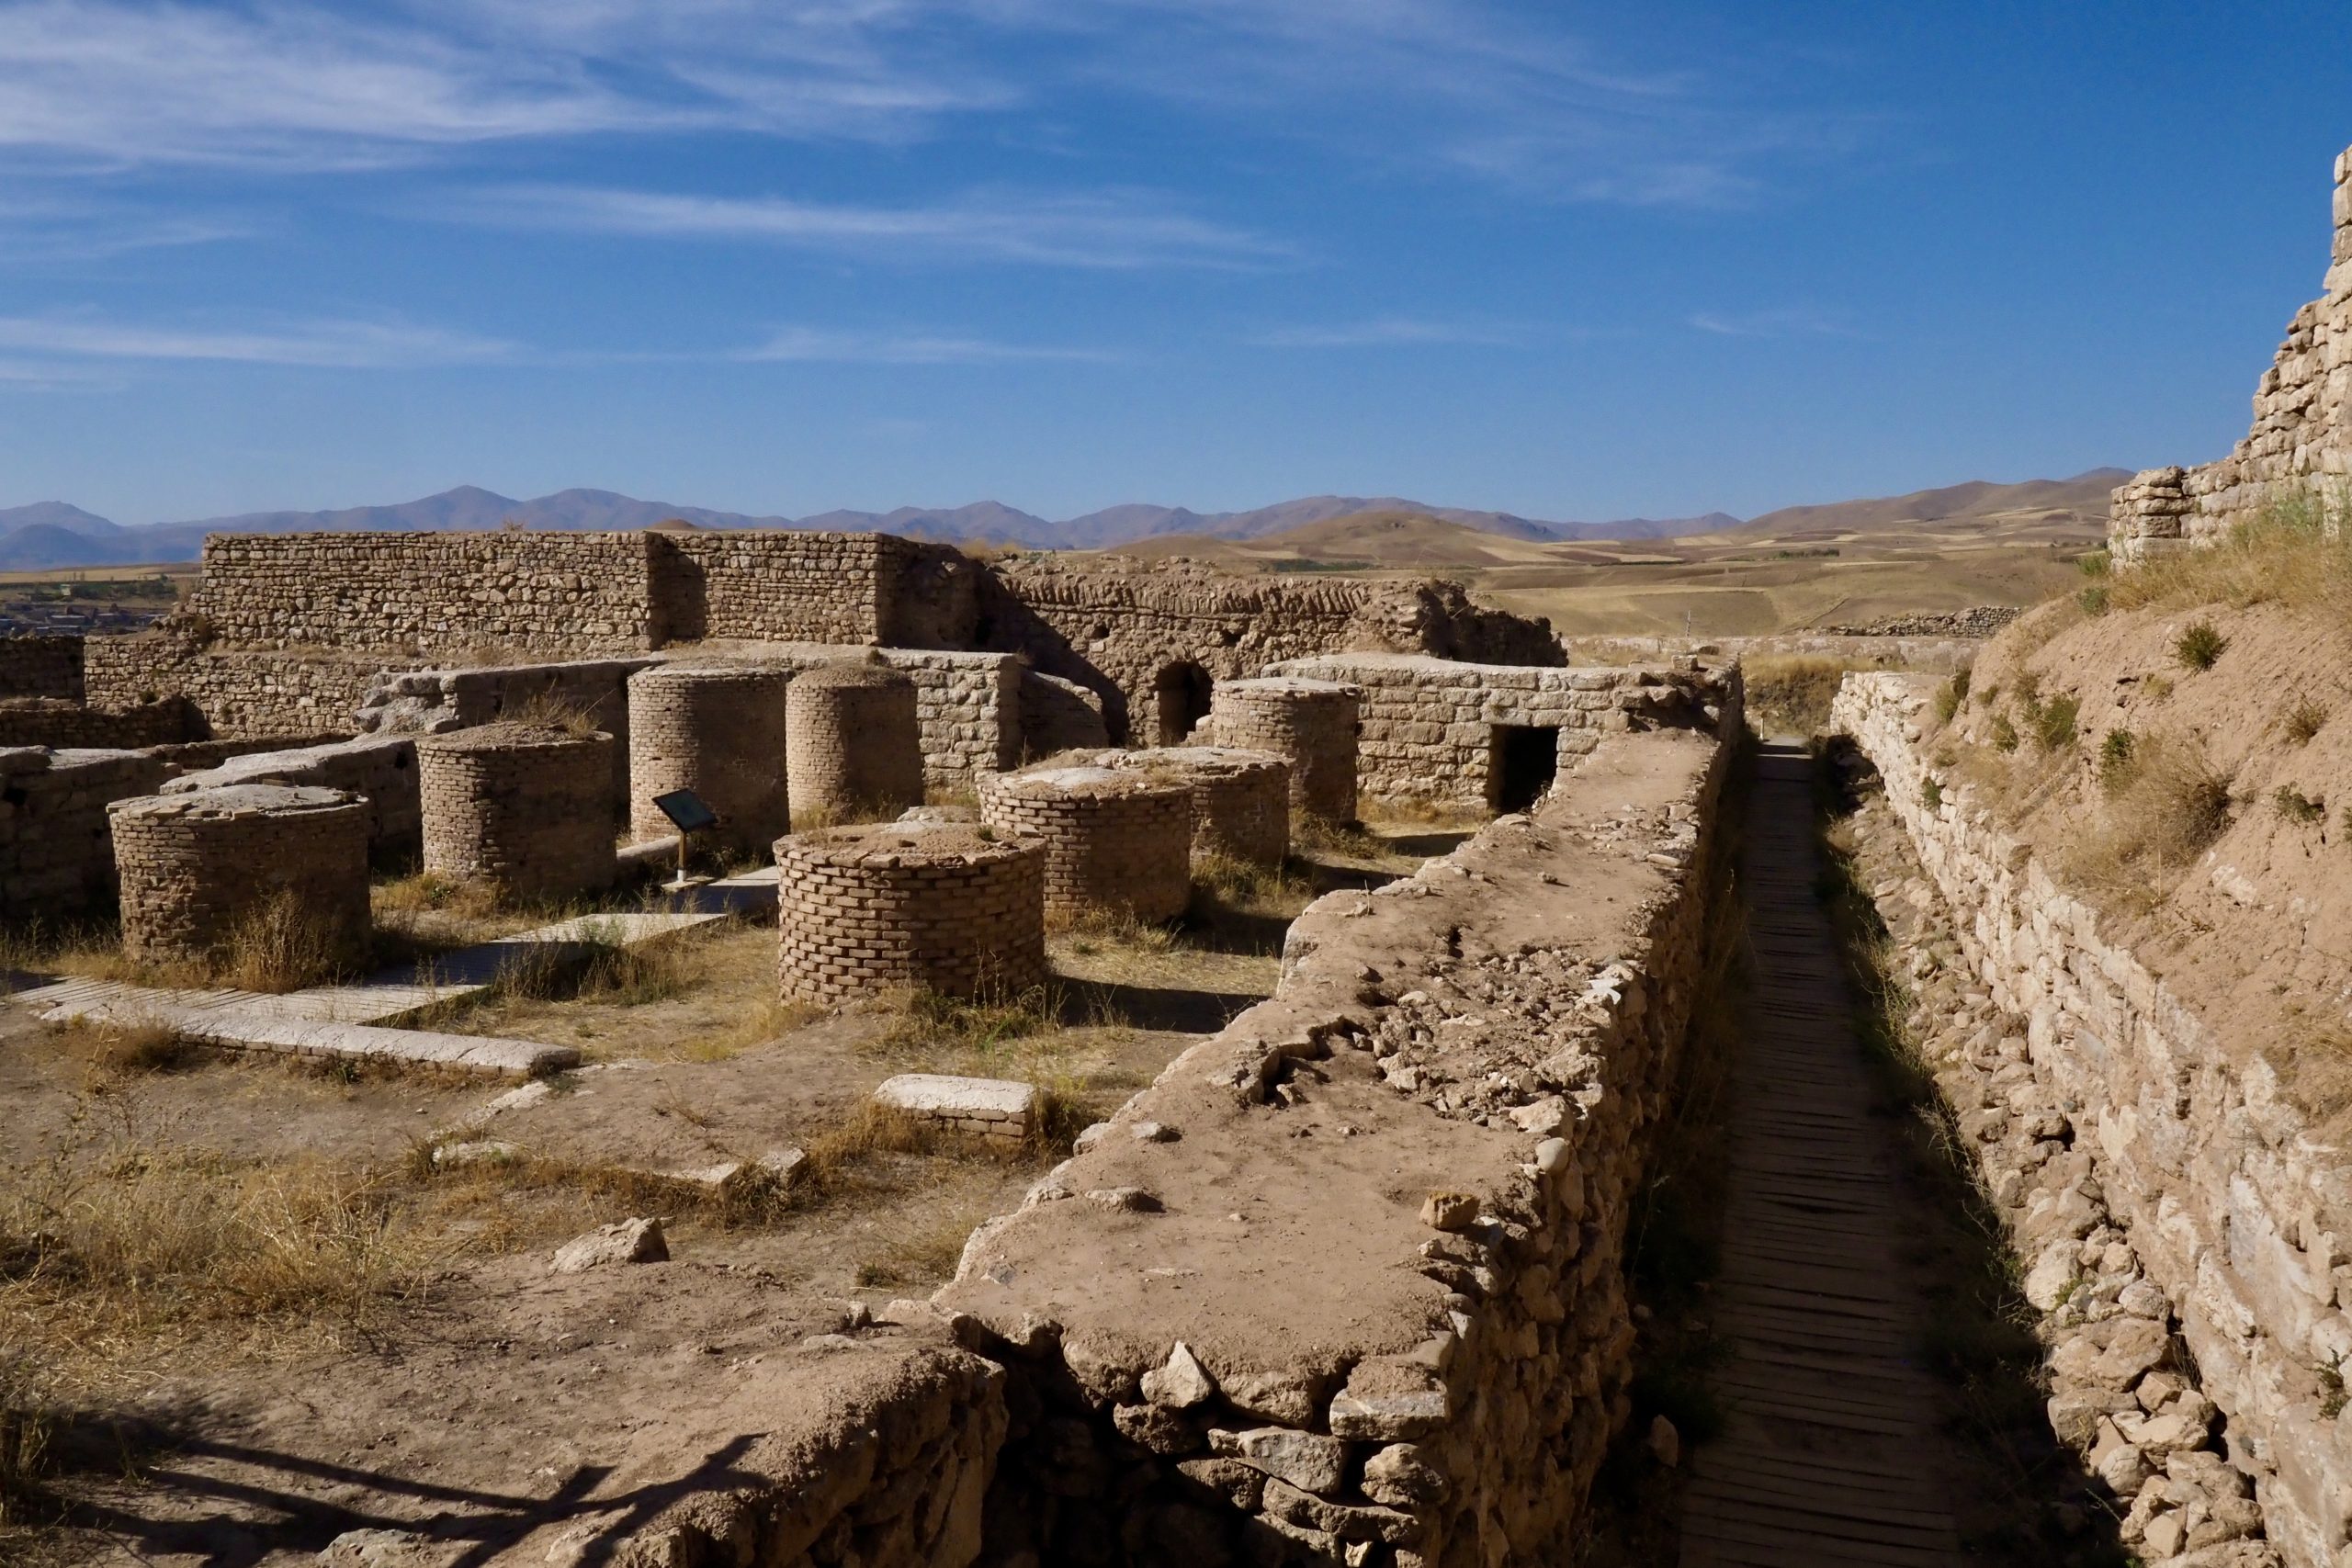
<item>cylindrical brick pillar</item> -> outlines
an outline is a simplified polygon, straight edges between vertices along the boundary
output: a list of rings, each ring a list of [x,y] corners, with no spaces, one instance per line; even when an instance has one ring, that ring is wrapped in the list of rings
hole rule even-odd
[[[720,818],[705,837],[714,848],[747,852],[763,850],[790,829],[786,768],[786,691],[793,678],[791,671],[725,666],[658,665],[638,672],[628,682],[631,833],[639,839],[659,838],[677,830],[654,803],[655,795],[689,788]]]
[[[516,723],[491,725],[418,739],[417,746],[425,871],[490,883],[513,898],[558,900],[608,888],[616,874],[610,794],[615,743],[611,736]]]
[[[1211,723],[1216,740],[1221,745],[1272,752],[1290,762],[1290,798],[1296,808],[1310,816],[1343,822],[1356,819],[1360,691],[1354,685],[1293,676],[1225,682],[1215,688]]]
[[[1270,752],[1219,746],[1192,746],[1096,752],[1085,759],[1096,765],[1141,773],[1181,784],[1190,792],[1192,806],[1192,852],[1194,857],[1222,856],[1260,864],[1279,865],[1288,854],[1290,820],[1290,766],[1284,759]]]
[[[277,899],[287,899],[303,948],[326,970],[357,964],[367,957],[370,931],[368,854],[370,808],[362,795],[312,785],[240,784],[183,794],[124,799],[107,808],[119,885],[123,951],[135,963],[165,963],[220,957]],[[288,976],[300,984],[319,976]]]
[[[1044,849],[1033,842],[999,837],[968,824],[889,823],[808,832],[785,838],[774,846],[779,872],[779,991],[784,998],[829,1004],[911,987],[956,997],[1013,996],[1043,983],[1046,975],[1043,927]]]
[[[982,822],[1001,835],[1041,840],[1045,849],[1045,904],[1049,919],[1067,921],[1096,909],[1128,913],[1144,921],[1170,920],[1185,912],[1191,896],[1192,794],[1183,784],[1142,773],[1098,767],[1050,765],[1018,773],[982,775],[978,781]]]
[[[905,674],[880,665],[844,662],[820,666],[796,676],[786,692],[786,754],[791,807],[801,821],[823,822],[885,818],[923,802],[924,787],[916,688]]]

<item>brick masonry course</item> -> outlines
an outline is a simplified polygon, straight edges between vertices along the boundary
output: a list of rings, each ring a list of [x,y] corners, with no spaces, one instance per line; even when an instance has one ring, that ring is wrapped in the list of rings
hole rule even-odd
[[[615,837],[610,816],[613,738],[601,732],[580,734],[520,724],[497,724],[417,739],[424,870],[455,878],[483,881],[518,900],[563,900],[610,886],[616,875]]]
[[[779,918],[778,988],[785,999],[832,1005],[916,989],[956,997],[1016,997],[1044,983],[1046,974],[1044,937],[1044,850],[1035,843],[983,838],[969,825],[904,823],[815,831],[785,838],[775,845]]]
[[[232,950],[278,901],[327,962],[347,965],[365,961],[369,942],[368,806],[360,797],[343,790],[250,784],[119,801],[108,808],[119,879],[123,953],[135,963],[160,964],[208,960]]]
[[[720,819],[706,836],[718,846],[740,851],[763,850],[790,828],[786,770],[786,689],[794,674],[786,670],[664,663],[639,672],[629,679],[629,822],[633,836],[652,839],[676,830],[654,802],[661,794],[691,789]]]
[[[1148,923],[1173,919],[1186,911],[1191,891],[1192,795],[1184,784],[1136,771],[1046,764],[1012,773],[986,776],[979,781],[980,819],[999,835],[1037,842],[1044,850],[1044,903],[1048,920],[1071,923],[1099,913],[1125,914]]]
[[[907,675],[876,663],[838,662],[820,666],[795,678],[786,694],[786,761],[793,809],[808,820],[887,817],[922,804],[925,794],[918,689]]]

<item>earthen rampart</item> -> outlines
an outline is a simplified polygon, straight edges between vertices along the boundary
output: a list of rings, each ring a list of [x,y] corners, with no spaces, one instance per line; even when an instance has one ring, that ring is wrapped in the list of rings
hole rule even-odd
[[[2254,1475],[2271,1541],[2299,1568],[2334,1568],[2352,1526],[2352,1450],[2336,1422],[2342,1367],[2352,1351],[2352,1171],[2290,1098],[2267,1062],[2228,1045],[2229,1021],[2204,1016],[2109,931],[2098,912],[1920,749],[1934,687],[1925,677],[1849,674],[1835,704],[1833,721],[1873,764],[1935,895],[1951,909],[1962,968],[2026,1028],[2021,1061],[2037,1102],[2055,1106],[2060,1145],[2086,1154],[2100,1201],[2168,1304],[2203,1386],[2228,1422],[2232,1461]]]
[[[2112,493],[2109,546],[2117,560],[2127,564],[2165,550],[2211,543],[2236,524],[2259,514],[2266,505],[2301,486],[2320,484],[2330,505],[2341,509],[2352,482],[2352,150],[2335,160],[2333,204],[2334,239],[2323,295],[2296,311],[2284,341],[2256,390],[2252,428],[2227,457],[2200,467],[2147,469]]]

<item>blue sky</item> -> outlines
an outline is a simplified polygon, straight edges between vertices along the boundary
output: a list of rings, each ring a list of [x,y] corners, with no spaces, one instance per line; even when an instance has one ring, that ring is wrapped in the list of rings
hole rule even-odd
[[[0,0],[0,504],[64,498],[125,522],[403,500],[467,481],[525,496],[575,484],[757,513],[996,499],[1054,517],[1131,500],[1223,510],[1336,490],[1574,519],[1683,514],[2216,457],[2244,430],[2255,379],[2326,265],[2330,164],[2352,132],[2352,11],[2338,4],[1838,4],[1585,6],[1394,0],[445,0],[339,6]]]

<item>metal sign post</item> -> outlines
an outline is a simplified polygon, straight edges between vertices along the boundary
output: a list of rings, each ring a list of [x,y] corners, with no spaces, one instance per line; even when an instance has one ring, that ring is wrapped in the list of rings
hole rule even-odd
[[[675,878],[668,886],[673,891],[682,891],[699,881],[688,876],[688,851],[691,833],[716,826],[718,820],[718,815],[691,789],[680,789],[654,796],[653,803],[679,830],[678,867]]]

